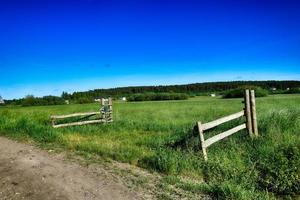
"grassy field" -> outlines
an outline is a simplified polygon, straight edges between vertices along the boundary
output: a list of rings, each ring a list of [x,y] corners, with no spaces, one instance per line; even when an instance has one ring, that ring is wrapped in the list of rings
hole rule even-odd
[[[55,129],[51,128],[49,116],[53,114],[66,114],[76,112],[96,111],[100,107],[96,104],[31,107],[0,107],[0,134],[20,139],[32,140],[43,145],[55,145],[73,151],[81,152],[90,156],[99,155],[106,159],[111,159],[136,165],[166,175],[161,184],[167,190],[170,186],[197,193],[206,193],[217,199],[261,199],[284,198],[297,198],[300,192],[300,95],[273,95],[265,98],[257,98],[257,112],[260,137],[256,139],[252,139],[243,131],[211,146],[208,150],[209,161],[205,163],[199,147],[198,135],[192,130],[197,121],[207,122],[223,116],[237,112],[243,109],[242,99],[225,99],[206,97],[200,97],[179,101],[140,102],[136,103],[114,102],[114,122],[110,124],[101,124]],[[238,124],[240,119],[223,125],[207,134],[212,135]],[[167,195],[161,198],[167,199]]]

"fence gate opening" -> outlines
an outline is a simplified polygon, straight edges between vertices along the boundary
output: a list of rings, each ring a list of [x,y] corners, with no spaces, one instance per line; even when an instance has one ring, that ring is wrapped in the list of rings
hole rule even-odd
[[[244,110],[224,117],[207,123],[197,122],[198,129],[199,133],[199,137],[204,159],[206,162],[208,160],[207,153],[207,148],[211,145],[241,130],[246,129],[247,129],[250,136],[251,137],[257,137],[258,135],[258,129],[257,124],[256,111],[255,94],[254,90],[245,90],[245,94],[243,104],[244,102]],[[246,123],[241,124],[233,128],[219,134],[207,139],[205,139],[204,135],[204,131],[208,130],[217,126],[235,119],[239,118],[241,117],[245,117],[246,119]]]
[[[104,123],[113,122],[113,116],[112,99],[110,98],[106,99],[102,98],[100,102],[101,102],[101,106],[99,111],[95,112],[77,113],[70,114],[66,115],[55,115],[51,116],[52,123],[52,127],[55,128],[71,126],[81,125],[97,123]],[[83,117],[74,122],[63,123],[57,124],[57,120],[61,120],[69,118],[73,118],[76,117]],[[94,117],[94,120],[89,118]]]

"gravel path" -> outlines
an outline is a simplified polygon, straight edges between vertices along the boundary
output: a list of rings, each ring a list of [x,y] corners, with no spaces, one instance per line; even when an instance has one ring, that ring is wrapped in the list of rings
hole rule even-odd
[[[40,200],[51,200],[55,199],[60,200],[65,200],[69,199],[76,200],[88,199],[107,200],[113,199],[114,200],[139,199],[140,195],[126,187],[118,177],[99,166],[86,167],[74,162],[64,160],[63,156],[59,154],[50,153],[27,144],[22,144],[0,136],[0,200],[17,200],[21,199]]]

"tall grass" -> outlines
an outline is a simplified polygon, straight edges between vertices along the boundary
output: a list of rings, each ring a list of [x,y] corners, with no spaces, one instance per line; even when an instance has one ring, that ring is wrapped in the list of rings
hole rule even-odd
[[[55,129],[51,128],[49,118],[50,114],[62,114],[86,111],[93,111],[99,108],[97,104],[52,106],[20,108],[20,107],[0,108],[0,133],[10,137],[32,140],[40,144],[48,144],[58,145],[66,149],[83,153],[99,155],[106,159],[112,159],[133,164],[168,175],[167,177],[175,177],[176,181],[167,181],[168,183],[185,190],[202,193],[207,193],[218,199],[263,199],[276,198],[280,196],[287,196],[294,197],[300,194],[300,174],[299,170],[300,162],[300,95],[281,95],[265,97],[257,99],[257,109],[260,138],[251,140],[245,131],[236,134],[212,146],[208,149],[209,162],[205,163],[199,149],[199,140],[193,129],[196,121],[207,122],[226,115],[242,110],[242,99],[224,99],[205,97],[200,97],[182,101],[168,101],[127,103],[115,102],[114,107],[114,122],[110,124],[101,124]],[[229,128],[239,123],[238,120],[224,125],[219,128],[208,133],[209,136]]]

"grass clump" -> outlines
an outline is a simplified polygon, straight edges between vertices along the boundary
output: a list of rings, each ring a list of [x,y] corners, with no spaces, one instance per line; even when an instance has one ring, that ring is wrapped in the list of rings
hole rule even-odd
[[[39,123],[36,123],[36,121],[30,120],[30,116],[14,116],[14,118],[10,119],[3,115],[0,116],[0,120],[1,126],[0,124],[1,133],[14,138],[32,139],[40,143],[51,143],[55,142],[59,140],[59,136],[58,135],[52,128]]]
[[[269,191],[278,195],[300,195],[300,144],[295,145],[289,144],[276,148],[271,151],[262,153],[259,161],[257,164],[257,169],[259,173],[258,180],[259,187],[263,190]]]

